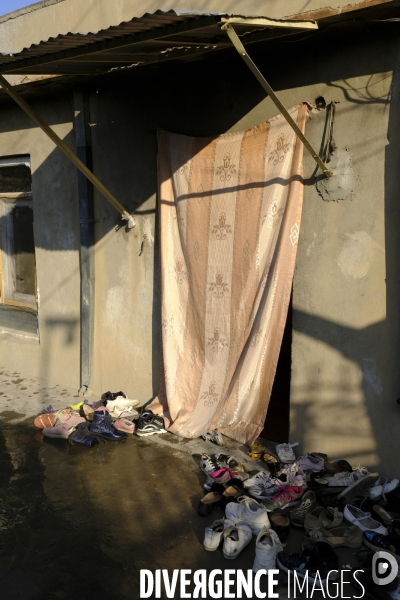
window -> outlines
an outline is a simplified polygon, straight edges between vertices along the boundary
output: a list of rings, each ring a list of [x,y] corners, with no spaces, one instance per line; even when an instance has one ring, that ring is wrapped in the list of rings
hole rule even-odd
[[[1,304],[36,311],[36,275],[33,221],[33,205],[31,187],[31,173],[29,156],[0,158],[0,203],[1,267]]]

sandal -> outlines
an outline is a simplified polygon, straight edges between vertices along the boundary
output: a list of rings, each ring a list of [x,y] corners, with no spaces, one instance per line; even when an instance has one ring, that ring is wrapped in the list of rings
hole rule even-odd
[[[307,530],[306,537],[307,542],[315,543],[318,542],[326,542],[332,547],[339,547],[343,546],[351,548],[360,548],[363,540],[363,536],[361,530],[356,526],[349,527],[342,527],[329,530],[320,528]]]
[[[336,528],[342,524],[343,518],[343,513],[338,510],[337,508],[331,507],[326,508],[322,507],[317,507],[312,511],[305,516],[304,525],[304,529],[316,529],[320,528],[325,529],[329,529]]]

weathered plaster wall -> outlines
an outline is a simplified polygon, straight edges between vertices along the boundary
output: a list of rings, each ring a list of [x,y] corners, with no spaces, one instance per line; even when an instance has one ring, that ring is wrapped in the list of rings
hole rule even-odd
[[[294,286],[294,314],[291,439],[301,443],[301,451],[325,451],[333,458],[346,457],[354,464],[361,463],[394,474],[397,466],[395,442],[400,413],[395,401],[400,390],[396,358],[399,348],[397,299],[399,295],[397,268],[398,233],[397,170],[393,169],[399,150],[395,132],[399,116],[390,98],[398,95],[397,44],[390,35],[374,40],[361,36],[343,39],[341,48],[332,44],[322,52],[303,52],[304,61],[291,73],[287,66],[290,55],[275,53],[271,63],[267,48],[254,56],[288,107],[302,100],[313,102],[319,95],[338,102],[335,132],[337,145],[349,148],[358,182],[352,197],[337,203],[323,202],[310,178],[315,166],[307,155],[305,161],[306,182],[304,212]],[[112,232],[116,216],[97,198],[97,209],[102,216],[96,252],[96,321],[95,388],[122,388],[145,401],[157,392],[159,355],[158,287],[154,268],[153,246],[146,246],[143,256],[138,255],[144,223],[155,229],[156,126],[198,136],[245,129],[275,115],[276,111],[238,59],[230,62],[213,63],[213,68],[184,69],[166,79],[136,79],[122,90],[100,90],[92,99],[94,161],[96,169],[122,202],[139,207],[138,228],[129,234]],[[306,130],[317,148],[325,125],[325,110],[314,114]],[[394,126],[393,133],[388,136],[388,128]]]
[[[347,0],[310,0],[306,2],[302,0],[249,0],[244,4],[242,0],[199,0],[188,2],[188,0],[129,0],[86,0],[82,9],[82,0],[45,0],[20,10],[0,20],[0,37],[3,47],[8,52],[20,52],[23,48],[58,35],[70,32],[77,33],[85,33],[98,31],[148,13],[153,13],[159,10],[207,11],[226,13],[267,16],[273,18],[280,18],[327,7],[332,10],[343,9],[359,4],[363,6],[373,0],[358,2]]]
[[[78,219],[76,195],[77,186],[75,170],[46,136],[37,129],[19,108],[12,106],[2,106],[0,113],[0,156],[30,154],[31,158],[37,273],[40,303],[39,314],[40,343],[1,334],[0,339],[0,365],[8,370],[41,377],[47,385],[67,385],[79,389],[79,319],[80,315],[79,292],[79,266],[77,249],[79,244]],[[62,99],[33,104],[40,114],[44,114],[59,136],[69,143],[73,142],[70,103]]]

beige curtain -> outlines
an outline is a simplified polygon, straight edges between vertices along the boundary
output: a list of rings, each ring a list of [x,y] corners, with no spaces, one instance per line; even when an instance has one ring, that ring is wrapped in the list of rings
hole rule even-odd
[[[196,138],[164,132],[159,133],[159,204],[161,251],[162,341],[162,381],[159,395],[149,407],[165,418],[170,431],[190,439],[217,427],[225,435],[250,445],[263,429],[288,309],[298,240],[303,198],[302,163],[303,147],[281,115],[244,132],[223,134],[215,138]],[[303,132],[310,111],[305,103],[289,110]]]

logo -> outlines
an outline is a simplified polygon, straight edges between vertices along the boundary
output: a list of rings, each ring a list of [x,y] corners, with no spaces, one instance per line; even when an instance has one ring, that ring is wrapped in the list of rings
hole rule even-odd
[[[396,559],[390,554],[384,551],[379,551],[374,554],[372,561],[372,579],[376,585],[381,586],[389,584],[395,580],[398,574],[398,565]]]

